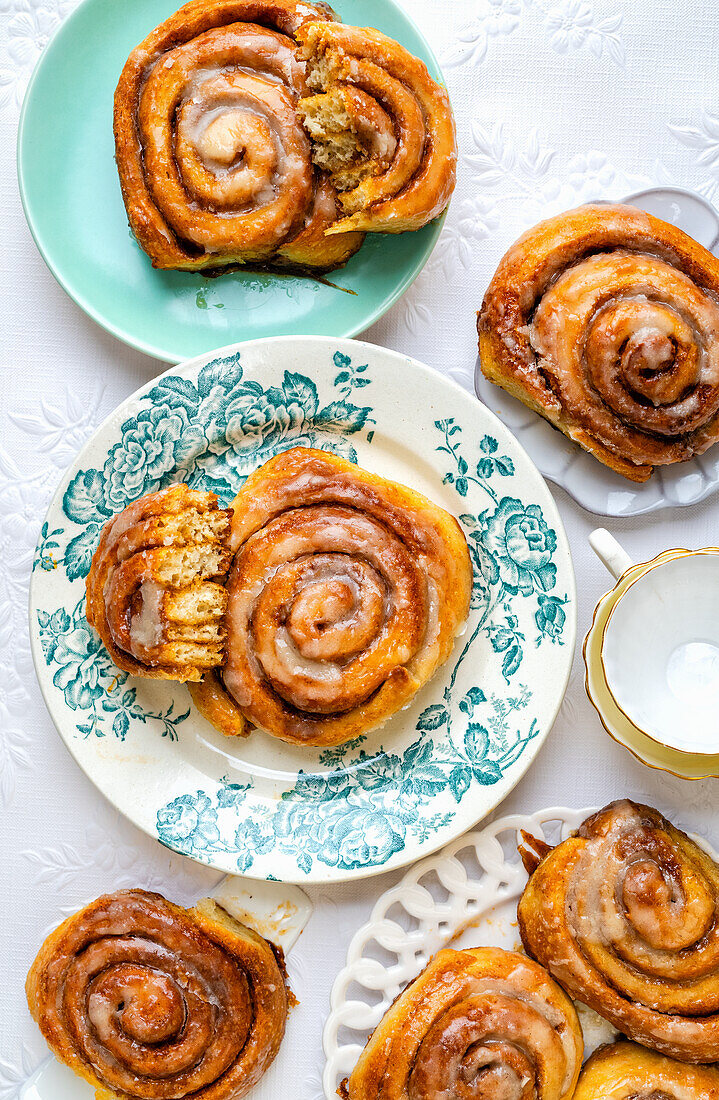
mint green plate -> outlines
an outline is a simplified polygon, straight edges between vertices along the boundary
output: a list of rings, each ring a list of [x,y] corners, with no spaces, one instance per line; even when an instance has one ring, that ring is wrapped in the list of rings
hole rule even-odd
[[[190,358],[231,342],[268,336],[305,334],[352,336],[370,326],[401,296],[418,275],[434,247],[441,228],[441,218],[418,232],[399,235],[371,235],[345,268],[330,275],[332,282],[353,294],[306,278],[234,272],[212,280],[198,274],[155,271],[129,230],[115,166],[112,115],[114,89],[128,54],[151,30],[180,6],[179,0],[84,0],[60,27],[41,58],[26,93],[18,135],[18,170],[20,191],[28,223],[40,251],[56,279],[86,313],[115,336],[142,351],[171,362]],[[374,26],[393,37],[426,62],[435,79],[442,77],[430,48],[408,16],[391,0],[338,0],[333,6],[347,23]]]

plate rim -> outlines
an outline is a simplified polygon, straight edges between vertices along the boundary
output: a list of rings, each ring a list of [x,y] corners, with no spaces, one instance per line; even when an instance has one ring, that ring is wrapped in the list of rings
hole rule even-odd
[[[44,263],[55,281],[74,303],[99,327],[127,346],[158,360],[173,365],[189,363],[191,359],[134,336],[127,330],[109,320],[63,275],[55,262],[51,261],[48,248],[34,219],[27,191],[25,156],[25,130],[31,102],[39,75],[52,51],[58,49],[58,43],[82,10],[100,0],[80,0],[53,31],[36,62],[24,93],[18,122],[15,150],[17,180],[22,209],[28,229]],[[373,326],[403,297],[425,268],[439,240],[453,196],[451,196],[445,210],[428,224],[431,230],[425,247],[389,295],[359,322],[353,323],[328,339],[349,339]],[[381,0],[382,4],[399,14],[417,35],[427,53],[427,66],[432,76],[446,88],[444,75],[435,52],[412,16],[398,0]],[[257,339],[273,339],[284,333],[263,337],[254,337],[250,340],[231,342],[252,342]],[[198,354],[203,355],[212,353],[207,351]]]
[[[697,497],[685,500],[668,500],[663,489],[663,471],[670,471],[680,465],[688,467],[705,456],[697,455],[683,463],[655,467],[651,478],[644,483],[637,483],[624,478],[626,485],[619,483],[617,490],[623,489],[637,498],[641,496],[643,485],[659,486],[659,498],[652,501],[640,502],[638,498],[629,510],[622,511],[604,506],[591,499],[586,491],[582,492],[565,475],[577,462],[588,456],[598,466],[597,475],[610,474],[609,468],[580,447],[575,441],[565,436],[564,441],[572,446],[572,458],[559,473],[546,468],[541,456],[535,458],[527,452],[531,460],[544,478],[561,489],[581,508],[591,515],[618,520],[629,519],[662,512],[670,513],[699,505],[708,498],[719,494],[719,472],[713,481],[705,474],[705,484]],[[489,400],[498,390],[502,399],[509,398],[517,404],[519,413],[522,409],[534,419],[516,429],[498,417],[526,451],[522,438],[536,425],[546,424],[555,431],[560,432],[548,420],[487,378],[481,369],[481,355],[476,355],[472,390],[478,402],[491,412]],[[600,483],[593,475],[586,479],[597,491]],[[558,447],[562,445],[562,440],[556,440]],[[686,474],[692,473],[687,467]]]
[[[456,852],[473,847],[478,854],[485,841],[493,841],[500,832],[543,829],[544,824],[559,820],[563,839],[598,807],[576,808],[555,805],[532,812],[511,814],[502,816],[480,828],[473,828],[407,869],[398,882],[382,892],[375,902],[368,918],[354,933],[347,948],[345,962],[334,979],[330,994],[330,1008],[323,1027],[322,1046],[326,1061],[322,1079],[324,1100],[334,1100],[338,1083],[337,1078],[346,1071],[341,1066],[343,1055],[355,1045],[338,1041],[340,1027],[347,1026],[347,1016],[351,1007],[358,1005],[365,1009],[370,1006],[355,994],[350,1001],[346,992],[353,986],[369,989],[361,980],[364,951],[368,944],[388,930],[388,924],[400,929],[400,925],[386,914],[398,903],[407,911],[405,900],[411,901],[413,889],[418,886],[421,878],[455,859]],[[445,946],[450,946],[465,926],[461,920],[454,927],[449,920]],[[450,894],[450,898],[441,903],[432,898],[432,910],[446,920],[446,909],[455,895]],[[386,986],[376,982],[372,989],[386,995]],[[495,900],[482,911],[504,900],[495,894]],[[378,963],[385,975],[389,976],[389,966]],[[501,852],[502,867],[507,866],[507,857]],[[419,973],[429,963],[418,961]],[[445,880],[440,874],[440,880],[447,890]],[[473,927],[473,919],[467,927]]]
[[[454,838],[441,837],[436,841],[429,840],[420,852],[409,844],[380,865],[372,864],[350,869],[313,865],[309,873],[303,873],[296,864],[290,873],[283,873],[280,881],[301,886],[334,883],[370,877],[409,866],[456,842],[461,835],[474,829],[508,797],[535,761],[554,725],[564,699],[576,656],[577,628],[577,600],[576,579],[570,545],[558,506],[541,473],[511,432],[491,410],[484,409],[483,414],[489,417],[488,426],[496,425],[510,436],[527,463],[526,475],[535,481],[537,490],[546,494],[545,505],[552,509],[551,521],[564,543],[569,633],[564,648],[569,657],[561,685],[541,732],[522,755],[523,766],[518,767],[500,797],[480,812],[482,816],[458,825]],[[343,350],[356,353],[359,348],[371,354],[388,355],[426,376],[431,383],[447,387],[471,409],[475,407],[472,396],[455,381],[412,357],[370,342],[327,336],[289,336],[285,335],[232,343],[172,366],[150,379],[120,402],[87,439],[63,474],[45,510],[43,520],[60,505],[69,480],[110,424],[125,417],[119,411],[139,399],[165,376],[198,369],[209,359],[242,352],[247,349],[282,343],[323,344],[326,351]],[[38,571],[33,569],[30,576],[28,599],[28,613],[31,655],[35,674],[49,717],[58,735],[75,762],[100,795],[137,828],[163,846],[204,866],[251,879],[266,880],[267,874],[254,874],[254,866],[246,872],[238,872],[179,850],[160,837],[156,829],[137,820],[90,775],[76,750],[83,742],[67,741],[53,713],[58,697],[50,691],[37,624],[37,603]]]

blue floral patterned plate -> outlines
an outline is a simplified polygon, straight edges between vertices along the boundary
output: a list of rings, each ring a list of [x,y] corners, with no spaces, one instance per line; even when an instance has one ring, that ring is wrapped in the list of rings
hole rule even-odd
[[[492,811],[527,770],[552,725],[568,681],[575,639],[575,586],[568,544],[554,502],[538,472],[506,428],[461,388],[420,364],[374,345],[328,338],[278,338],[230,347],[169,370],[123,403],[84,448],[58,490],[43,526],[34,564],[30,605],[33,657],[45,700],[59,732],[85,773],[123,813],[162,844],[221,870],[302,883],[346,879],[403,865],[442,846]],[[137,496],[181,478],[230,502],[248,473],[276,452],[299,443],[334,450],[377,472],[415,487],[461,518],[471,551],[476,578],[469,623],[451,658],[409,706],[376,733],[324,751],[286,745],[257,730],[246,741],[222,737],[194,711],[185,686],[131,678],[117,671],[84,616],[84,579],[103,522]]]

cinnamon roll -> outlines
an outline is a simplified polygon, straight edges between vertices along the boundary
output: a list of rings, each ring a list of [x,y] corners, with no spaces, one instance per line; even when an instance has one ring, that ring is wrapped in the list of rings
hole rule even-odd
[[[151,892],[124,890],[100,898],[66,920],[47,938],[30,970],[26,985],[29,1008],[55,1056],[95,1087],[98,1100],[192,1099],[198,1100],[238,1100],[255,1085],[275,1057],[284,1034],[289,999],[280,963],[269,943],[225,913],[209,898],[188,911]]]
[[[86,580],[88,622],[96,629],[118,668],[139,676],[180,680],[200,680],[204,671],[223,662],[227,595],[222,583],[230,562],[228,545],[231,512],[219,508],[215,494],[199,492],[180,484],[137,500],[105,524]]]
[[[574,835],[552,849],[528,839],[522,854],[531,876],[518,906],[519,929],[527,952],[544,965],[571,995],[593,1008],[626,1036],[683,1062],[719,1062],[719,867],[695,842],[671,825],[657,810],[628,801],[619,801],[591,816]]]
[[[354,233],[338,238],[324,235],[337,216],[336,192],[327,175],[313,166],[310,143],[296,110],[298,98],[309,93],[302,62],[296,57],[295,35],[304,20],[324,21],[336,18],[326,3],[303,0],[191,0],[158,27],[130,54],[115,92],[114,121],[117,166],[130,225],[139,243],[157,268],[217,271],[235,264],[287,266],[324,271],[340,266],[361,246],[362,234]]]
[[[590,1057],[583,1068],[573,1100],[719,1100],[719,1068],[712,1066],[688,1066],[630,1042],[619,1042],[601,1048]]]
[[[250,476],[228,511],[219,509],[215,495],[177,485],[134,502],[105,525],[87,577],[87,615],[118,667],[136,675],[196,682],[191,695],[202,715],[228,736],[246,736],[255,725],[286,741],[314,745],[338,744],[378,726],[408,703],[449,655],[468,614],[473,575],[466,541],[457,520],[417,492],[383,479],[326,452],[297,447],[271,459]]]
[[[408,702],[448,656],[468,613],[472,573],[466,541],[456,520],[417,492],[373,475],[330,453],[295,447],[275,457],[250,476],[233,503],[234,514],[230,540],[234,559],[228,582],[227,659],[222,672],[224,688],[219,700],[224,713],[233,702],[249,722],[284,740],[302,744],[329,745],[343,742],[380,725]]]
[[[355,231],[401,232],[421,228],[446,208],[455,185],[457,152],[454,120],[447,92],[431,78],[425,65],[396,42],[376,30],[323,21],[307,21],[295,32],[308,66],[308,83],[319,93],[300,102],[299,107],[314,143],[314,162],[330,172],[332,180],[340,192],[339,201],[345,215],[328,229],[330,236]]]
[[[706,451],[719,437],[719,260],[679,229],[631,206],[589,205],[545,221],[524,234],[504,256],[487,290],[478,320],[481,369],[487,377],[534,410],[603,463],[633,481],[645,481],[656,467],[683,461]]]
[[[501,1097],[510,1100],[568,1100],[573,1094],[582,1061],[583,1039],[574,1005],[542,968],[522,955],[493,948],[478,948],[462,951],[443,949],[394,1002],[370,1038],[345,1087],[350,1100],[467,1100],[471,1097]]]

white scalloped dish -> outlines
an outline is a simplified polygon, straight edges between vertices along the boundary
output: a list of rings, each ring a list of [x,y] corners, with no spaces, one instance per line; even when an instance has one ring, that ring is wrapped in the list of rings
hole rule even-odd
[[[331,1009],[322,1035],[326,1061],[323,1083],[326,1100],[335,1100],[337,1087],[351,1073],[368,1038],[400,991],[426,966],[432,956],[443,947],[497,946],[510,950],[522,950],[515,910],[528,878],[516,848],[522,830],[555,845],[578,827],[592,811],[553,807],[532,814],[503,817],[480,831],[469,833],[411,868],[397,885],[383,894],[376,903],[368,922],[356,933],[348,949],[346,965],[334,981],[331,997]],[[587,1007],[577,1004],[587,1054],[616,1035],[615,1030]]]

